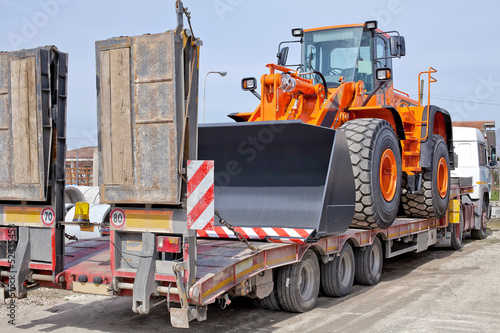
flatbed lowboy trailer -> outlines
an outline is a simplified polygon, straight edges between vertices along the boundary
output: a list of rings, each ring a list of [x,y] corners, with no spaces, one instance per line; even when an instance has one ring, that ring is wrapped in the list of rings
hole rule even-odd
[[[273,277],[273,270],[300,262],[307,250],[313,250],[323,265],[337,258],[348,243],[358,254],[360,250],[371,251],[372,260],[367,268],[365,284],[375,284],[379,281],[383,257],[389,258],[408,252],[421,252],[432,246],[451,247],[456,223],[456,213],[452,211],[443,218],[426,220],[406,218],[398,218],[392,226],[386,229],[364,230],[360,229],[350,229],[339,235],[328,237],[312,242],[289,243],[258,241],[250,241],[255,250],[251,250],[246,244],[235,239],[234,235],[227,239],[205,239],[201,238],[197,240],[197,272],[195,281],[187,292],[189,304],[195,306],[191,319],[206,320],[206,305],[213,303],[218,299],[229,304],[230,297],[241,296],[264,298],[275,291],[277,284]],[[117,281],[112,274],[110,247],[113,243],[113,236],[87,240],[80,240],[66,245],[64,270],[56,276],[57,284],[52,283],[52,270],[34,269],[29,279],[41,286],[66,289],[78,292],[106,295],[132,295],[135,274],[126,274],[114,286],[111,281]],[[180,303],[179,290],[176,283],[157,274],[154,279],[158,282],[157,293],[166,298],[167,302]],[[344,266],[338,282],[347,286],[354,276],[354,263],[344,258]],[[452,190],[452,203],[458,203],[461,195],[470,192],[471,186],[463,186],[453,185]],[[9,264],[7,259],[1,259],[0,266],[7,269],[2,271],[3,282],[9,277]],[[174,326],[184,326],[179,322],[175,322],[176,317],[172,317]]]

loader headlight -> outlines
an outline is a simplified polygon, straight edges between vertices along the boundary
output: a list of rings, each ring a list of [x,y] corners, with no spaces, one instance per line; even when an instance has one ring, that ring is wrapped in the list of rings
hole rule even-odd
[[[295,28],[291,30],[293,38],[294,37],[303,37],[303,29],[301,28]]]
[[[288,74],[282,74],[281,77],[281,87],[283,91],[288,93],[293,92],[296,86],[296,80]]]
[[[376,77],[378,81],[387,81],[391,79],[392,77],[390,68],[380,68],[376,70]]]
[[[242,83],[241,84],[242,90],[247,91],[252,91],[256,90],[257,86],[257,81],[255,78],[251,77],[252,78],[246,78],[242,79]]]
[[[366,21],[365,24],[366,29],[371,30],[377,29],[378,24],[379,23],[375,20],[371,21]]]

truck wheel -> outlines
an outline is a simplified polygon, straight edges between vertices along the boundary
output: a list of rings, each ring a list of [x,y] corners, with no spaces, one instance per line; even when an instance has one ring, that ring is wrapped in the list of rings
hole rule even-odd
[[[407,193],[402,196],[402,203],[405,214],[412,217],[431,218],[440,218],[444,216],[447,210],[449,201],[449,184],[450,180],[449,157],[447,146],[443,138],[439,135],[433,135],[433,153],[431,167],[422,171],[422,194],[411,194]]]
[[[310,310],[315,306],[319,291],[320,283],[319,264],[316,256],[313,251],[307,250],[300,262],[282,267],[278,272],[277,287],[277,291],[280,303],[284,310],[291,312],[305,312]]]
[[[483,203],[481,215],[481,225],[480,229],[473,229],[471,230],[471,234],[472,238],[477,239],[485,239],[487,236],[487,210],[485,201],[483,199]]]
[[[392,224],[398,212],[401,194],[401,185],[402,165],[399,145],[393,129],[389,122],[381,119],[364,118],[349,121],[339,128],[346,133],[355,180],[356,197],[355,212],[351,226],[364,229],[387,228]]]
[[[278,296],[276,288],[276,283],[275,285],[275,289],[266,297],[262,299],[259,299],[260,304],[264,309],[272,311],[280,311],[282,310],[281,306],[279,302]]]
[[[382,246],[380,241],[377,236],[371,245],[364,248],[356,248],[355,255],[355,279],[358,284],[367,285],[371,286],[377,284],[380,280],[382,270],[383,262],[383,257]]]
[[[321,286],[325,295],[333,297],[342,297],[348,295],[351,291],[354,280],[355,264],[354,253],[350,244],[346,242],[343,247],[339,255],[335,257],[335,259],[325,264],[321,264]]]
[[[451,244],[450,248],[454,250],[458,250],[462,248],[463,246],[463,235],[464,225],[463,210],[462,212],[461,210],[460,215],[459,223],[450,224],[451,232]]]

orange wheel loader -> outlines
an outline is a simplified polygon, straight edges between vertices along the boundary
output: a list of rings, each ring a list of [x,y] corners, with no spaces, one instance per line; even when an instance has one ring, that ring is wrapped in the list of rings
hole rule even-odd
[[[254,77],[242,79],[242,89],[250,91],[261,100],[254,112],[229,114],[237,123],[201,125],[199,131],[199,159],[215,159],[216,171],[216,209],[235,225],[253,227],[257,226],[305,228],[315,229],[317,237],[345,231],[348,227],[369,229],[390,227],[399,212],[409,217],[442,218],[448,207],[450,171],[453,167],[452,129],[450,115],[446,110],[430,104],[430,97],[423,106],[424,80],[420,80],[422,75],[427,79],[429,97],[430,83],[436,81],[431,75],[436,72],[433,68],[419,74],[419,102],[393,87],[392,60],[405,55],[405,39],[396,31],[384,32],[377,28],[376,20],[364,23],[311,29],[293,29],[292,34],[297,40],[280,43],[277,64],[268,64],[269,73],[260,77],[261,93],[256,93],[257,81]],[[283,43],[301,43],[301,64],[287,65],[288,47],[281,47]]]

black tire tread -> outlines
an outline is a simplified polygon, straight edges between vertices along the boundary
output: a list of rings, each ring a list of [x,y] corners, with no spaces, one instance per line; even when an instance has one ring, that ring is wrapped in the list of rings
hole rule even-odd
[[[433,178],[432,167],[428,169],[425,169],[422,174],[422,194],[414,194],[404,193],[401,198],[402,207],[406,216],[411,217],[428,218],[426,219],[435,218],[440,218],[443,216],[436,211],[434,202],[433,201]],[[433,135],[433,148],[441,141],[446,145],[443,138],[439,135]],[[449,164],[448,169],[449,171]]]
[[[298,262],[293,264],[281,267],[277,275],[277,292],[281,306],[285,310],[289,312],[295,312],[299,313],[308,311],[314,307],[318,296],[320,284],[318,280],[317,286],[317,290],[313,304],[311,307],[304,307],[297,297],[296,291],[293,287],[295,284],[295,278],[294,273],[298,266],[302,262]],[[320,267],[316,255],[311,250],[307,250],[301,261],[307,260],[308,260],[308,257],[312,259],[316,266],[316,271],[319,272]]]
[[[372,247],[375,246],[379,246],[382,254],[382,246],[380,240],[377,238],[375,238],[373,243],[365,248],[356,248],[355,253],[355,280],[358,284],[370,286],[375,285],[380,281],[380,279],[383,263],[383,254],[379,273],[375,276],[372,276],[370,269],[370,255]]]
[[[471,238],[481,240],[487,238],[487,228],[485,225],[485,228],[477,229],[472,229],[471,232]],[[484,213],[488,212],[487,211],[486,205],[484,201],[483,202],[482,210],[481,214],[481,218],[483,217]]]
[[[355,263],[354,252],[351,245],[346,242],[343,247],[341,251],[340,256],[335,257],[335,259],[325,264],[321,264],[321,285],[323,292],[326,296],[335,297],[342,297],[348,295],[351,291],[353,284],[355,271]],[[341,281],[337,280],[338,270],[338,266],[342,256],[346,252],[351,256],[353,272],[351,273],[352,275],[349,285],[345,286],[341,284]]]
[[[271,311],[281,311],[282,309],[281,305],[280,305],[277,293],[276,287],[276,283],[275,282],[275,287],[271,293],[266,297],[262,299],[259,299],[260,305],[265,309]]]
[[[373,184],[371,170],[372,160],[376,143],[376,134],[381,132],[385,127],[390,129],[393,134],[394,132],[390,123],[382,119],[366,118],[348,121],[339,128],[345,131],[346,134],[355,181],[356,200],[355,207],[355,214],[351,223],[351,227],[356,228],[368,229],[385,228],[389,227],[397,215],[400,197],[400,189],[397,190],[395,199],[397,203],[394,213],[394,219],[388,223],[381,221],[379,216],[378,209],[373,197]],[[394,153],[399,154],[399,152]]]

